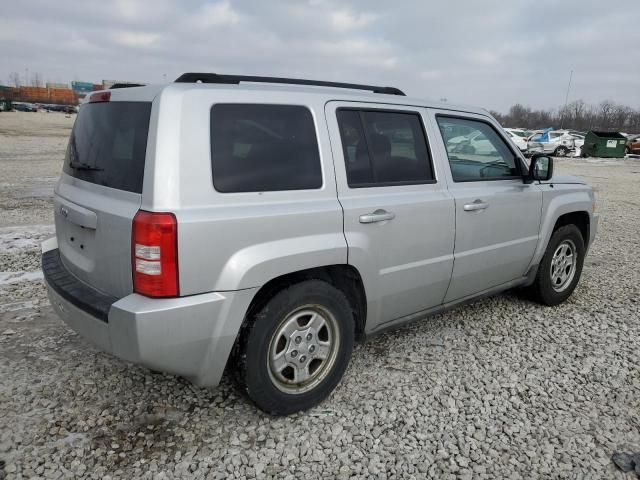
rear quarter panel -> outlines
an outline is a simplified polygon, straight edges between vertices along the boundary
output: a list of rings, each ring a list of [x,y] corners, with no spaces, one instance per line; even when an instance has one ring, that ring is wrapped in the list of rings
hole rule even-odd
[[[329,139],[323,112],[324,103],[314,96],[301,94],[294,96],[289,92],[243,91],[241,95],[232,91],[190,86],[186,89],[179,86],[166,88],[161,94],[157,127],[154,139],[155,162],[146,173],[142,209],[175,212],[178,222],[180,295],[190,295],[204,292],[236,290],[260,286],[277,276],[313,267],[347,263],[347,247],[343,232],[342,211],[338,202]],[[297,104],[308,108],[314,118],[324,181],[321,188],[312,190],[244,193],[220,193],[214,189],[211,166],[210,109],[217,103]]]

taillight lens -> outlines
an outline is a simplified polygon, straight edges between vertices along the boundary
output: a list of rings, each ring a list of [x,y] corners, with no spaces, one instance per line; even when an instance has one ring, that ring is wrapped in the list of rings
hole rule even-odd
[[[109,102],[110,101],[111,93],[110,91],[101,91],[94,93],[90,94],[90,96],[88,102],[89,103],[105,102]]]
[[[132,246],[132,263],[134,292],[151,297],[174,297],[179,295],[177,243],[177,221],[173,213],[158,213],[139,210],[133,219]]]

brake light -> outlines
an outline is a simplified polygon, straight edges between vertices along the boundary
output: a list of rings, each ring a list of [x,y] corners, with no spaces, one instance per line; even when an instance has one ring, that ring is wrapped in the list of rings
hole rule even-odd
[[[140,210],[134,217],[132,233],[132,263],[134,292],[151,297],[174,297],[179,295],[177,243],[177,221],[173,213],[159,213]]]
[[[96,92],[91,94],[89,98],[89,102],[87,103],[105,102],[109,102],[110,101],[111,93],[110,91],[99,91],[101,92]]]

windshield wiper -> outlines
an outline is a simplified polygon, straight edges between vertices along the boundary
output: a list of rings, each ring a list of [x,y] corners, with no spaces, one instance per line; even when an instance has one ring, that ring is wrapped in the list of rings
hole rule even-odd
[[[102,171],[105,169],[97,167],[85,163],[77,162],[70,162],[69,165],[72,168],[77,170],[96,171]]]

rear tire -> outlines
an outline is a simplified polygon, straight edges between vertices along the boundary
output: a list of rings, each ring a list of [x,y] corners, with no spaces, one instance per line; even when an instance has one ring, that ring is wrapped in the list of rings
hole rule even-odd
[[[249,397],[261,410],[276,415],[286,415],[313,407],[329,396],[341,379],[349,363],[355,335],[355,323],[350,305],[343,292],[322,280],[307,280],[281,290],[254,316],[240,338],[238,379]]]
[[[564,302],[573,292],[580,278],[583,266],[585,251],[584,241],[579,230],[574,224],[562,226],[553,233],[539,267],[535,281],[529,288],[529,292],[534,300],[545,305],[554,306]]]

